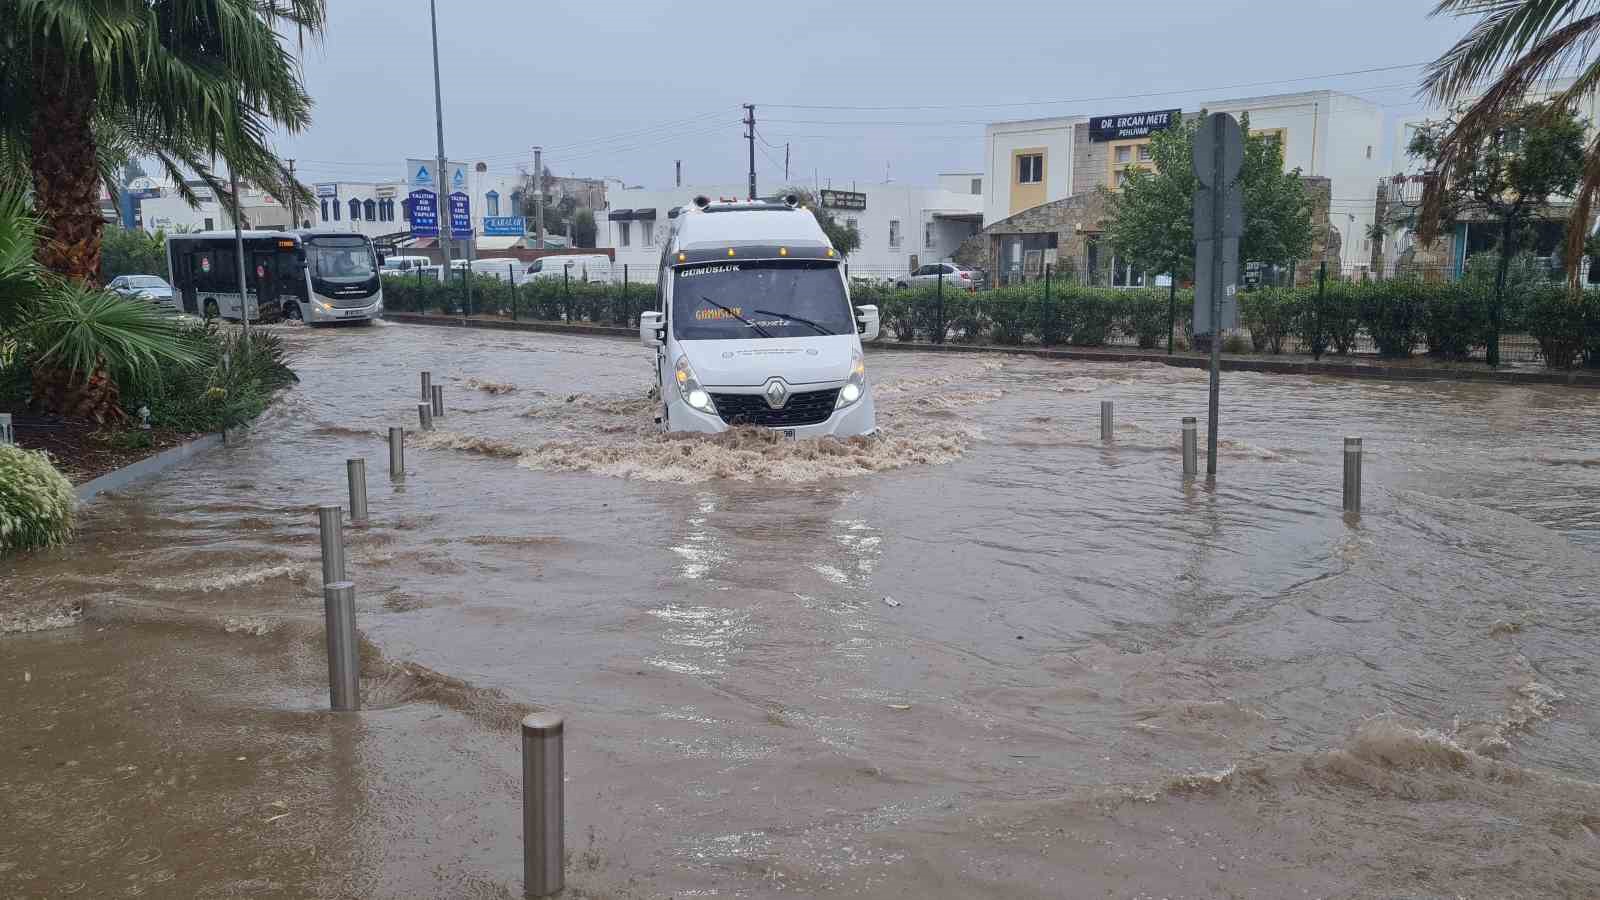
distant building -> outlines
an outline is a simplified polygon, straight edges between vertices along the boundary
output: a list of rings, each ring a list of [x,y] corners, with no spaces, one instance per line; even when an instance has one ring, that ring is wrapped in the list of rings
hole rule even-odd
[[[965,241],[981,229],[982,195],[971,192],[973,175],[940,176],[963,190],[892,184],[863,185],[857,190],[822,188],[815,199],[842,224],[855,225],[861,237],[861,246],[845,258],[852,277],[892,278],[908,275],[920,265],[949,259]],[[674,209],[690,205],[695,196],[740,199],[746,196],[746,183],[678,187],[664,190],[630,189],[610,192],[611,207],[598,217],[597,246],[615,248],[617,262],[630,265],[630,276],[653,282]]]
[[[138,200],[137,214],[140,227],[149,232],[194,231],[233,227],[232,206],[219,201],[211,187],[201,180],[189,180],[184,183],[198,199],[198,206],[191,206],[170,184],[146,190],[142,193],[159,193],[159,196],[143,196]],[[265,230],[284,230],[292,227],[288,208],[269,192],[249,184],[240,184],[240,211],[242,227]]]
[[[1154,169],[1149,149],[1151,135],[1201,111],[1249,115],[1252,133],[1274,137],[1283,146],[1285,170],[1300,168],[1312,198],[1318,235],[1313,257],[1337,260],[1345,247],[1345,262],[1362,262],[1370,249],[1369,233],[1376,213],[1373,187],[1384,172],[1379,154],[1383,125],[1381,108],[1365,99],[1333,91],[1311,92],[1206,102],[1191,110],[1174,109],[1119,112],[993,123],[986,128],[983,219],[989,242],[983,253],[996,281],[1035,278],[1046,264],[1089,284],[1135,285],[1158,273],[1134,272],[1100,242],[1105,211],[1098,192],[1101,187],[1117,190],[1130,168]]]

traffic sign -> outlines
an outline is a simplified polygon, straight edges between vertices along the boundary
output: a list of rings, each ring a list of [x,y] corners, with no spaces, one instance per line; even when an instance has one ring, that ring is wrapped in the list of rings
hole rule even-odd
[[[1197,335],[1213,334],[1212,315],[1214,307],[1213,285],[1217,283],[1213,276],[1214,243],[1208,239],[1197,242],[1193,332]],[[1238,307],[1236,293],[1238,278],[1238,256],[1239,238],[1226,236],[1222,241],[1222,268],[1220,314],[1223,331],[1238,328]]]
[[[1215,113],[1208,116],[1201,124],[1196,133],[1192,155],[1193,172],[1203,186],[1211,187],[1216,174],[1216,162],[1220,152],[1222,165],[1221,176],[1224,183],[1231,184],[1237,178],[1243,162],[1243,135],[1237,120],[1227,113]]]

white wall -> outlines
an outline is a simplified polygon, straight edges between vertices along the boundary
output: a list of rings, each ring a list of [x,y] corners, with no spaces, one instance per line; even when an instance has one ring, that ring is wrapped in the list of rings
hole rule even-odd
[[[952,255],[967,232],[957,223],[947,223],[936,229],[935,247],[925,247],[923,223],[934,220],[935,211],[975,215],[981,212],[982,196],[937,189],[895,184],[857,185],[857,191],[867,194],[866,210],[831,210],[841,222],[855,218],[863,245],[846,259],[853,274],[906,275],[913,255],[922,263],[939,261]],[[604,212],[597,212],[597,246],[615,248],[617,265],[629,264],[631,280],[654,281],[663,244],[673,221],[667,217],[670,208],[690,205],[695,196],[743,198],[746,186],[741,184],[695,185],[665,190],[621,190],[608,194],[611,210],[654,208],[657,212],[651,242],[641,243],[641,221],[629,222],[630,246],[620,247],[620,223],[608,220]],[[891,220],[900,222],[900,246],[889,246]]]
[[[983,222],[985,226],[1011,215],[1010,205],[1013,176],[1013,151],[1035,147],[1045,147],[1045,202],[1066,197],[1070,194],[1074,126],[1089,120],[1082,116],[1076,116],[990,124],[985,130],[985,171],[983,175]]]
[[[408,192],[405,182],[399,179],[389,182],[342,181],[333,183],[337,191],[337,198],[315,198],[311,210],[301,210],[301,220],[311,220],[313,227],[356,233],[374,237],[408,230],[409,224],[404,217],[403,202]],[[349,205],[351,198],[359,201],[393,199],[395,207],[394,219],[390,221],[381,220],[351,219]],[[334,219],[332,207],[335,201],[340,205],[338,219]],[[322,199],[328,200],[328,217],[323,216]],[[393,191],[388,198],[380,197],[380,188]]]
[[[979,172],[961,173],[942,173],[937,176],[936,185],[939,189],[961,194],[971,194],[972,180],[980,180],[980,189],[977,193],[981,196],[983,192],[981,183],[985,173]]]

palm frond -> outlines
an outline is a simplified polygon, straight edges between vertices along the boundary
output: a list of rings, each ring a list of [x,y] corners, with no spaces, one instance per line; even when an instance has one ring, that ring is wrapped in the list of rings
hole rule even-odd
[[[54,286],[37,306],[24,329],[24,338],[36,349],[38,363],[86,374],[102,366],[117,370],[138,371],[163,359],[186,365],[199,361],[192,348],[179,339],[181,319],[147,301],[128,298],[74,281]]]
[[[1594,7],[1592,0],[1441,0],[1432,12],[1433,16],[1481,17],[1457,43],[1426,68],[1422,89],[1441,105],[1451,105],[1495,72],[1527,54],[1574,18],[1587,17]]]

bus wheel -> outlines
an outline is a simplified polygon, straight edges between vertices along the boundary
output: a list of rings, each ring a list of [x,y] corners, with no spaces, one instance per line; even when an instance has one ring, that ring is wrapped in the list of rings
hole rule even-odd
[[[220,307],[215,299],[209,299],[205,302],[204,309],[204,316],[206,320],[212,320],[220,317]]]
[[[302,321],[303,316],[298,303],[292,301],[284,304],[283,309],[284,319],[292,321]]]

